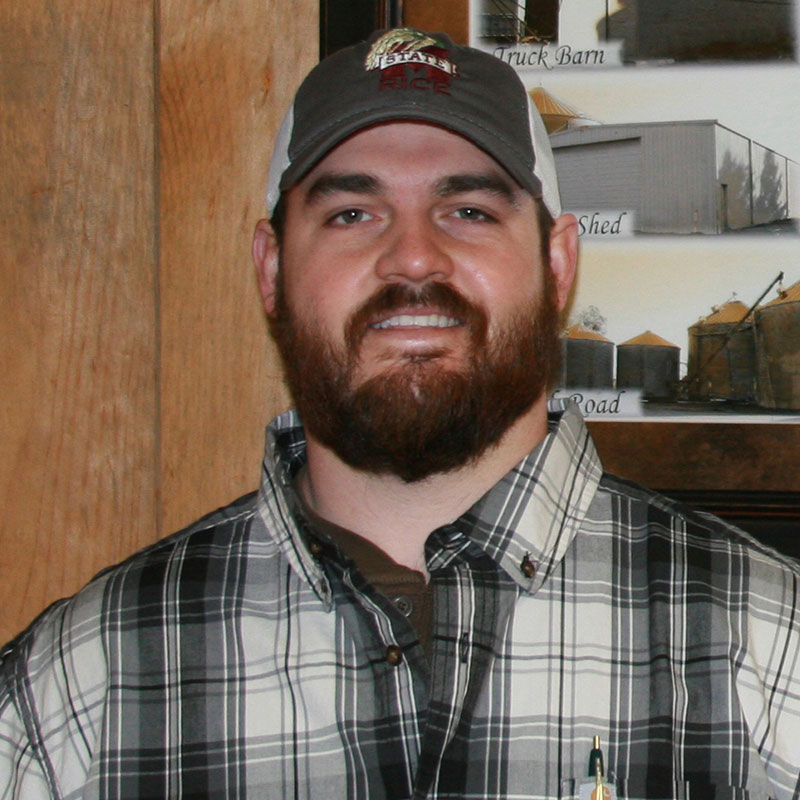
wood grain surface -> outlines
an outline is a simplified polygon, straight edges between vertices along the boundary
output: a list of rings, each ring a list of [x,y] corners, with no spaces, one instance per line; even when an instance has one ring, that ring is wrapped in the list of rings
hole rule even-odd
[[[800,471],[796,468],[800,455],[800,426],[791,424],[761,423],[622,422],[590,421],[589,427],[606,470],[662,491],[723,492],[800,492]]]
[[[275,357],[268,344],[249,256],[250,233],[260,215],[272,136],[300,76],[316,61],[318,31],[315,1],[242,0],[238,3],[125,0],[34,0],[0,7],[0,141],[4,158],[0,179],[0,282],[5,311],[0,320],[2,343],[0,478],[4,514],[0,534],[0,641],[10,637],[50,602],[75,591],[100,569],[257,485],[264,426],[272,413],[286,404]]]
[[[469,44],[469,0],[438,0],[434,2],[427,0],[403,0],[404,21],[407,25],[429,31],[448,33],[455,42],[462,44]]]
[[[268,339],[250,255],[250,242],[255,223],[264,213],[264,194],[272,140],[299,81],[318,59],[317,3],[307,1],[290,3],[209,3],[205,0],[163,0],[161,4],[159,122],[161,202],[160,206],[161,400],[162,529],[167,532],[257,486],[266,421],[287,405],[277,360]]]
[[[154,108],[152,3],[77,1],[3,5],[0,16],[0,126],[4,167],[0,173],[0,279],[4,312],[0,317],[0,335],[3,346],[0,478],[4,521],[0,530],[0,638],[5,639],[44,605],[76,589],[98,569],[157,537],[155,412],[156,380],[154,210]]]

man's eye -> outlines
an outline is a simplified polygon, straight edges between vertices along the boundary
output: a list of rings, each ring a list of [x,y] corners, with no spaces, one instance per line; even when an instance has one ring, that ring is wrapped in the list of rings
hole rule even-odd
[[[494,218],[485,212],[475,207],[465,207],[455,210],[454,215],[458,218],[467,221],[494,221]]]
[[[364,221],[371,219],[371,214],[361,209],[353,208],[351,209],[347,209],[336,214],[328,221],[333,225],[348,225]]]

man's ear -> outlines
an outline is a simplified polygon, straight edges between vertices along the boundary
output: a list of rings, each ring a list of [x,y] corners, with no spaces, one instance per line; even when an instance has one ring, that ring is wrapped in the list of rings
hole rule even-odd
[[[578,223],[576,217],[571,214],[564,214],[555,219],[550,235],[550,266],[555,281],[559,312],[563,310],[566,305],[575,276],[578,256]]]
[[[256,224],[252,244],[252,255],[257,274],[258,282],[263,304],[266,311],[270,315],[274,312],[275,304],[276,281],[279,262],[279,247],[273,230],[268,220],[262,219]]]

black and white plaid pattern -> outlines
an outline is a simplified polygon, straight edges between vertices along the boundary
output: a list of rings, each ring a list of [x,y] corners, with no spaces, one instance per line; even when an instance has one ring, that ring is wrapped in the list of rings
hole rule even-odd
[[[799,568],[720,522],[604,474],[580,417],[571,408],[554,414],[547,440],[459,520],[432,533],[426,548],[435,594],[433,657],[429,664],[407,619],[369,586],[332,544],[313,557],[289,484],[304,455],[303,432],[293,414],[282,415],[271,427],[262,489],[101,574],[76,597],[56,604],[4,650],[0,710],[0,798],[461,798],[575,798],[586,774],[593,735],[601,737],[607,772],[621,798],[800,798],[800,626],[797,621]]]

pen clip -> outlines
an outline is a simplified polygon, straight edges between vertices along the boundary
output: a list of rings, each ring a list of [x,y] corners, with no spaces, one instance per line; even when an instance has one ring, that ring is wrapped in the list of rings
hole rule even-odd
[[[593,745],[589,757],[588,776],[602,779],[605,773],[602,752],[600,748],[600,736],[593,736]]]

